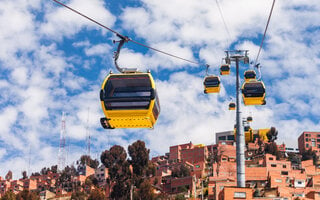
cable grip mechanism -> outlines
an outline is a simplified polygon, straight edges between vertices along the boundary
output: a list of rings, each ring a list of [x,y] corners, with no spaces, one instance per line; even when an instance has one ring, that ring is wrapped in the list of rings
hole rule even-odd
[[[114,52],[114,63],[117,69],[120,73],[132,73],[137,72],[137,68],[122,68],[118,65],[118,61],[117,63],[120,53],[121,49],[125,43],[129,42],[130,40],[130,38],[126,36],[123,36],[119,34],[115,34],[121,39],[119,41],[113,40],[114,45],[115,43],[119,43],[117,49],[118,50]]]

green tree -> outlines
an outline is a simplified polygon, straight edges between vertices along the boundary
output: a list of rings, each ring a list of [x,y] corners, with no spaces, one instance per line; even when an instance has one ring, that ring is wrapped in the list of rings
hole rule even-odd
[[[16,196],[16,200],[40,200],[40,199],[39,195],[35,192],[31,192],[28,190],[23,190],[23,191],[17,194]]]
[[[88,200],[102,200],[106,199],[106,197],[104,193],[101,189],[95,189],[93,190],[92,190],[88,198]]]
[[[300,160],[304,161],[307,160],[311,160],[311,159],[313,160],[313,164],[316,165],[318,160],[318,159],[317,155],[315,151],[312,151],[311,147],[310,149],[307,149],[309,150],[303,152],[302,155],[302,159]]]
[[[123,182],[119,181],[115,182],[115,184],[112,189],[112,191],[110,195],[112,199],[122,200],[126,200],[129,199],[130,193],[130,184],[127,180]]]
[[[51,169],[45,167],[43,168],[42,168],[40,172],[42,176],[43,175],[47,175],[50,170]]]
[[[180,178],[183,177],[190,176],[190,169],[183,164],[181,165],[180,166],[173,169],[172,172],[172,177],[176,177]]]
[[[5,178],[7,181],[11,180],[13,175],[12,176],[12,172],[13,171],[9,170],[6,175]]]
[[[80,191],[76,191],[72,193],[71,198],[73,200],[86,200],[87,196],[85,192]]]
[[[271,143],[266,143],[265,146],[265,153],[268,153],[276,156],[276,159],[279,160],[281,156],[279,150],[278,152],[278,148],[275,142],[269,142]]]
[[[101,161],[107,168],[111,168],[116,165],[122,166],[121,165],[126,162],[127,155],[125,150],[122,146],[116,145],[113,146],[109,149],[111,150],[106,150],[103,152],[102,153],[100,159],[101,157]]]
[[[154,164],[155,163],[153,163],[150,161],[148,161],[148,163],[145,174],[147,177],[154,176],[155,176],[156,172],[156,168]]]
[[[16,200],[16,195],[11,191],[7,191],[1,199],[2,200]]]
[[[156,195],[153,192],[153,188],[149,181],[149,180],[146,179],[140,184],[139,189],[136,194],[139,200],[140,199],[145,199],[152,200],[156,199]]]
[[[27,173],[28,172],[24,171],[22,173],[22,179],[27,179],[28,178]]]
[[[138,140],[132,144],[128,146],[128,151],[131,158],[131,159],[129,162],[132,164],[133,168],[133,173],[138,176],[143,176],[144,170],[145,169],[147,168],[149,159],[149,154],[150,150],[145,147],[145,143],[143,141],[139,140]]]
[[[97,159],[93,160],[90,156],[86,155],[82,155],[80,158],[80,164],[85,165],[85,164],[92,168],[97,169],[99,165],[99,161]]]
[[[105,150],[101,155],[101,161],[109,170],[109,175],[110,179],[106,181],[113,183],[114,183],[114,185],[112,189],[111,196],[114,199],[128,199],[130,191],[131,179],[130,165],[127,160],[126,161],[127,155],[125,150],[122,146],[116,145],[115,145],[110,148],[110,150]]]
[[[70,185],[72,181],[72,177],[76,176],[77,175],[77,171],[74,166],[66,166],[60,174],[59,178],[57,179],[56,186],[60,186],[61,187],[67,191],[71,191],[72,189],[72,185]]]
[[[175,200],[185,200],[186,199],[184,195],[185,194],[179,194],[175,196]]]
[[[293,153],[288,153],[288,160],[291,161],[292,164],[296,164],[297,165],[301,164],[301,159],[300,155]]]
[[[52,167],[51,165],[51,172],[53,173],[57,173],[58,171],[58,166],[57,165],[53,165]]]

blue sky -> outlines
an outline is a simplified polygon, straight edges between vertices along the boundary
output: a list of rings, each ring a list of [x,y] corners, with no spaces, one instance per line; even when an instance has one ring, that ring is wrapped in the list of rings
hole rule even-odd
[[[23,170],[37,171],[46,166],[57,164],[62,110],[67,113],[66,124],[68,147],[68,163],[72,163],[86,152],[85,138],[88,125],[92,139],[91,150],[93,158],[99,157],[100,152],[115,144],[126,146],[139,139],[146,141],[152,156],[163,154],[168,151],[169,146],[188,142],[210,144],[214,144],[215,132],[232,130],[235,119],[235,112],[230,112],[227,107],[234,93],[235,71],[233,66],[231,76],[221,78],[222,88],[220,94],[204,95],[202,82],[205,74],[205,68],[172,58],[130,43],[124,46],[119,59],[121,66],[136,67],[143,71],[150,69],[155,78],[161,105],[161,113],[158,121],[153,130],[136,129],[132,130],[103,130],[98,120],[103,116],[99,100],[99,91],[102,82],[110,70],[116,71],[111,57],[117,46],[112,44],[112,39],[118,39],[113,34],[50,0],[45,1],[37,0],[2,0],[0,8],[0,176],[4,176],[9,169],[14,172],[14,176],[18,178]],[[226,32],[215,0],[123,0],[115,1],[93,0],[63,0],[62,2],[78,10],[105,25],[135,40],[184,58],[210,64],[210,73],[217,74],[225,49],[248,49],[251,61],[255,59],[271,6],[273,0],[218,0],[231,36]],[[262,78],[265,83],[267,92],[267,106],[243,107],[244,116],[252,114],[254,120],[252,128],[266,128],[274,126],[279,130],[279,143],[285,142],[289,146],[297,146],[297,137],[304,131],[319,131],[320,104],[319,99],[320,74],[319,70],[320,50],[320,6],[316,0],[303,1],[293,0],[277,1],[259,62],[262,66]],[[241,73],[251,67],[247,65],[241,65]]]

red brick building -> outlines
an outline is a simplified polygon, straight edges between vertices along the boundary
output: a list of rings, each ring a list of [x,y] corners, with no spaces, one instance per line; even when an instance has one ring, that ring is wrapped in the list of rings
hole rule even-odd
[[[311,149],[314,151],[319,152],[320,150],[320,132],[304,132],[299,136],[298,141],[298,146],[300,153],[302,153],[307,150]]]
[[[219,199],[232,200],[240,199],[244,199],[248,200],[253,199],[253,192],[252,188],[247,188],[229,187],[224,187],[222,192],[220,193],[219,198]]]

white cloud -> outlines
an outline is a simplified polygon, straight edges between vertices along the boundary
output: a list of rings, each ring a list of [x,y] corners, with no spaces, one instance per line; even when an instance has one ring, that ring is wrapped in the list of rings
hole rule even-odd
[[[104,55],[110,52],[111,46],[107,44],[103,43],[100,44],[96,45],[95,45],[85,49],[85,52],[87,56],[89,56]]]
[[[60,40],[64,37],[70,37],[79,32],[83,28],[102,30],[102,27],[100,27],[96,24],[71,11],[66,8],[56,4],[52,4],[53,7],[48,10],[45,15],[46,23],[42,25],[40,29],[42,33],[46,35],[52,39],[54,38]],[[100,0],[92,0],[89,2],[85,0],[73,0],[66,5],[72,8],[108,27],[112,27],[113,23],[115,22],[115,18],[105,7],[104,1]]]
[[[0,34],[0,41],[1,45],[0,52],[0,60],[5,61],[10,60],[14,53],[15,53],[19,50],[31,50],[35,48],[37,40],[35,34],[34,35],[35,26],[33,22],[34,18],[33,14],[29,10],[27,6],[24,1],[16,1],[14,2],[6,0],[1,2],[0,13],[0,25],[1,29]]]
[[[6,149],[0,149],[0,159],[1,159],[5,156],[7,152]]]

